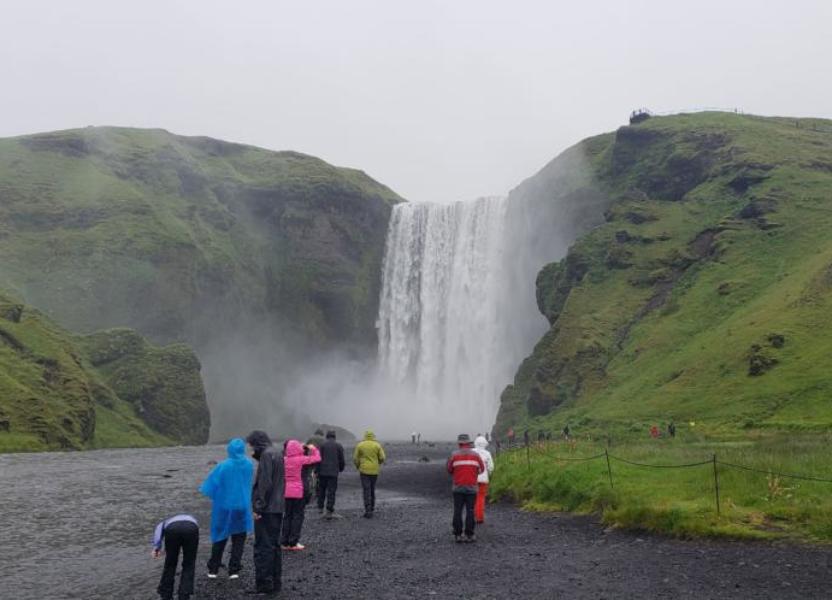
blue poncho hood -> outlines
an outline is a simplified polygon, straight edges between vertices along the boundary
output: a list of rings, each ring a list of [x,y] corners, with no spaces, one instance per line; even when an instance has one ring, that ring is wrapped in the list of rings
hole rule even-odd
[[[200,487],[200,491],[212,500],[211,531],[211,542],[224,540],[236,533],[251,532],[253,528],[251,497],[254,469],[253,461],[245,455],[245,442],[239,438],[234,438],[227,446],[228,458],[220,463],[214,468]]]

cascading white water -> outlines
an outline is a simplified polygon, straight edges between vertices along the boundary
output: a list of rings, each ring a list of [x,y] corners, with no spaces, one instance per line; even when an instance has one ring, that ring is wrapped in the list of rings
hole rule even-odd
[[[493,423],[502,389],[510,382],[520,359],[510,342],[511,314],[505,314],[511,278],[506,276],[506,200],[502,198],[483,198],[475,201],[450,204],[407,203],[396,206],[391,217],[384,260],[378,325],[379,341],[379,364],[383,377],[400,389],[391,402],[416,403],[419,414],[424,414],[426,423],[447,433],[455,428],[486,431]],[[413,416],[413,406],[401,406],[402,411]]]

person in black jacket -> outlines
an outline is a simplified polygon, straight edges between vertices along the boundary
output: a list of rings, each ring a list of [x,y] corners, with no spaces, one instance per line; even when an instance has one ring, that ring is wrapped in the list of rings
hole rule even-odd
[[[334,508],[339,474],[344,471],[345,465],[344,449],[341,444],[336,442],[336,432],[331,430],[326,433],[326,442],[320,447],[321,461],[318,466],[318,482],[317,501],[319,512],[323,512],[326,502],[326,513],[325,518],[330,519],[335,516]]]
[[[271,595],[280,591],[282,568],[280,544],[280,537],[284,507],[284,467],[283,458],[279,450],[274,447],[268,435],[262,431],[252,431],[245,440],[253,448],[253,458],[259,462],[253,486],[252,499],[255,540],[254,544],[255,588],[252,592],[259,595]]]

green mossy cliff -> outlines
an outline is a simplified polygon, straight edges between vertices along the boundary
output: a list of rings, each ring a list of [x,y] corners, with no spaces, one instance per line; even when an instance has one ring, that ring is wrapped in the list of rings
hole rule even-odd
[[[256,425],[274,430],[301,417],[285,406],[285,392],[300,365],[324,351],[338,351],[354,357],[373,353],[384,244],[391,209],[402,198],[358,170],[334,167],[319,159],[294,152],[278,152],[202,137],[183,137],[161,130],[93,127],[0,139],[0,285],[73,332],[86,333],[127,326],[155,343],[188,343],[200,358],[218,438]],[[197,366],[189,351],[179,346],[156,351],[132,334],[122,331],[88,337],[83,343],[119,398],[131,404],[147,424],[172,440],[194,442],[203,439],[202,425],[208,420],[193,378]],[[145,378],[138,364],[153,363],[159,377]],[[116,344],[127,354],[110,353],[108,343]],[[178,369],[188,375],[183,380],[172,375]],[[174,404],[162,400],[175,395]]]
[[[297,325],[306,338],[322,342],[373,343],[383,249],[391,205],[402,200],[396,194],[358,170],[334,167],[316,158],[293,152],[278,152],[201,137],[182,137],[161,130],[91,127],[0,140],[0,283],[75,332],[127,325],[157,341],[189,341],[198,345],[221,325],[238,326],[244,319],[261,327],[267,319]]]
[[[210,421],[199,371],[201,367],[192,352],[185,346],[154,347],[130,329],[103,331],[87,336],[76,336],[60,327],[41,313],[5,295],[0,295],[0,451],[17,451],[158,445],[177,443],[196,444],[207,442]],[[177,413],[187,411],[187,420]]]
[[[644,431],[647,424],[674,419],[709,429],[766,428],[827,428],[832,426],[832,383],[827,362],[832,347],[832,122],[812,119],[767,118],[723,113],[703,113],[653,118],[583,142],[524,185],[568,214],[587,209],[600,225],[586,232],[593,218],[583,218],[583,232],[562,261],[545,266],[537,278],[537,301],[551,326],[503,394],[495,432],[503,435],[509,426],[559,430],[566,422],[579,429]],[[580,157],[578,174],[564,179],[557,164]]]

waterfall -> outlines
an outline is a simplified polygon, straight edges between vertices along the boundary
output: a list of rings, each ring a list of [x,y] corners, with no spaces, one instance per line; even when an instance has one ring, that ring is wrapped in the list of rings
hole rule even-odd
[[[397,205],[394,209],[389,227],[383,266],[378,326],[379,346],[379,366],[382,376],[398,390],[389,401],[404,414],[446,434],[457,429],[473,433],[490,429],[497,411],[501,391],[511,380],[520,361],[530,349],[529,343],[516,344],[516,331],[532,318],[536,337],[546,329],[534,305],[534,279],[526,282],[525,290],[510,290],[516,277],[512,276],[506,223],[507,201],[503,198],[483,198],[474,201],[449,204],[410,203]],[[524,302],[513,301],[513,296],[525,296]]]

